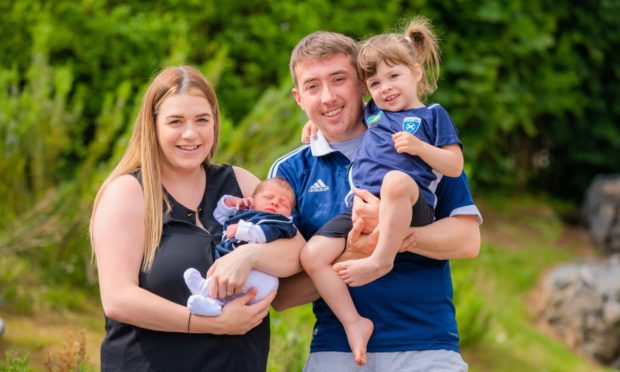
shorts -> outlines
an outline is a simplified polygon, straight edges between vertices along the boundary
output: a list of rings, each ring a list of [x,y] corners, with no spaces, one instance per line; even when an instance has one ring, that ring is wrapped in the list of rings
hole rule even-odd
[[[315,234],[316,235],[333,238],[346,238],[353,227],[352,218],[352,210],[348,208],[348,210],[338,215],[321,227]],[[410,226],[415,227],[426,226],[433,222],[434,218],[434,210],[424,199],[421,195],[418,195],[417,201],[412,208],[412,220]]]
[[[423,350],[421,351],[377,352],[367,353],[367,362],[365,366],[360,366],[355,364],[352,353],[348,352],[315,352],[311,353],[302,372],[321,372],[325,371],[336,372],[388,372],[392,371],[405,372],[464,372],[468,371],[468,366],[461,357],[460,353],[450,350]]]

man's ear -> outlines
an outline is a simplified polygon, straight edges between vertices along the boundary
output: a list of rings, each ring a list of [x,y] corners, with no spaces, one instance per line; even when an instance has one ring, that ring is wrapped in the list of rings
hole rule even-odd
[[[366,83],[360,80],[359,82],[360,86],[360,88],[359,88],[362,94],[362,96],[369,94],[369,91]]]
[[[292,93],[295,100],[299,106],[302,110],[304,109],[302,104],[300,94],[298,88],[295,87],[292,89]]]

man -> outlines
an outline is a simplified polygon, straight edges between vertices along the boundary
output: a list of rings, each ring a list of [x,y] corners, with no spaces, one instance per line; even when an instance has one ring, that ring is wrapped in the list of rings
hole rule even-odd
[[[375,329],[368,345],[368,358],[365,368],[355,365],[343,328],[334,315],[318,295],[308,276],[303,273],[282,281],[273,307],[280,310],[315,300],[313,308],[317,321],[314,329],[310,355],[304,371],[389,371],[466,370],[467,366],[459,354],[455,312],[452,300],[452,285],[448,259],[476,257],[480,242],[478,223],[482,220],[469,192],[466,179],[464,175],[458,178],[443,178],[437,187],[438,204],[436,208],[438,221],[424,227],[412,229],[416,244],[405,243],[408,252],[397,255],[393,270],[386,275],[364,286],[349,289],[359,314],[374,321]],[[292,52],[290,67],[295,84],[293,94],[298,104],[319,130],[316,139],[279,159],[272,166],[269,177],[280,176],[289,181],[296,193],[297,205],[293,214],[294,221],[305,238],[309,239],[321,226],[346,209],[344,199],[350,188],[347,176],[349,166],[366,128],[362,118],[364,84],[358,78],[356,67],[357,50],[355,41],[343,35],[326,32],[315,32],[302,39]],[[376,225],[378,199],[362,191],[358,196],[367,203],[353,212],[367,224]],[[361,229],[356,225],[351,234],[357,235]]]

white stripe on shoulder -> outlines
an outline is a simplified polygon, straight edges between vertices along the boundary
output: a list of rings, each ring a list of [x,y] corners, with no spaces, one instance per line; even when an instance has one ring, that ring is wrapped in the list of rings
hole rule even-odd
[[[434,103],[432,104],[426,108],[429,109],[429,110],[434,108],[435,107],[440,106],[440,104],[436,103]]]
[[[454,209],[450,214],[451,217],[459,215],[472,215],[476,216],[478,223],[481,224],[483,223],[483,219],[481,214],[475,204],[470,204],[472,205],[468,205],[458,208]]]
[[[272,178],[276,176],[277,174],[278,169],[281,164],[301,151],[310,146],[311,145],[305,145],[298,148],[279,158],[273,163],[268,173],[268,178]]]

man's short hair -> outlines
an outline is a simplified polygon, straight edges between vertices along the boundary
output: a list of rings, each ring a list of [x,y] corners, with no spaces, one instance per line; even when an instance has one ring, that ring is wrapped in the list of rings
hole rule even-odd
[[[309,60],[319,59],[339,54],[345,55],[349,57],[353,66],[357,72],[356,66],[357,62],[358,47],[355,40],[345,35],[338,33],[323,31],[317,31],[308,35],[298,42],[292,52],[289,65],[292,78],[297,88],[298,84],[295,73],[295,67],[302,62]]]

